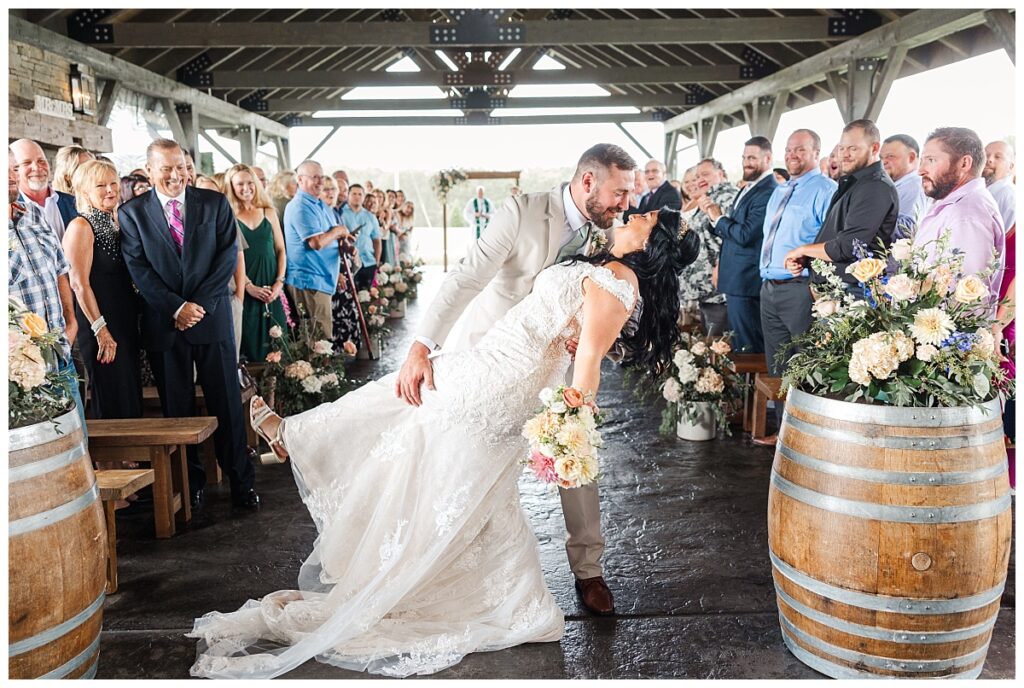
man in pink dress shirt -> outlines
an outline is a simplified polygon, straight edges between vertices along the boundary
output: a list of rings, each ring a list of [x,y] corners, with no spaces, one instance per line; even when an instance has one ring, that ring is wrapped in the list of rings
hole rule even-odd
[[[1005,231],[1000,211],[981,176],[985,160],[985,152],[980,138],[970,129],[955,127],[945,127],[934,130],[929,136],[921,153],[920,173],[925,194],[935,201],[920,222],[913,241],[915,247],[934,241],[947,229],[951,232],[950,249],[960,249],[964,254],[963,274],[978,274],[987,269],[995,252],[997,266],[995,272],[987,279],[993,299],[997,299],[1004,265]]]

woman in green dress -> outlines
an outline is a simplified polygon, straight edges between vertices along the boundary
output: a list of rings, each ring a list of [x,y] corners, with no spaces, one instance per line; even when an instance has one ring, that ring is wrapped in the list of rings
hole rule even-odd
[[[274,325],[284,329],[287,325],[282,296],[286,267],[285,245],[278,215],[251,168],[243,164],[236,164],[225,175],[225,191],[234,213],[241,233],[248,245],[244,252],[246,271],[246,281],[242,320],[241,356],[250,361],[263,361],[271,350],[270,330]]]

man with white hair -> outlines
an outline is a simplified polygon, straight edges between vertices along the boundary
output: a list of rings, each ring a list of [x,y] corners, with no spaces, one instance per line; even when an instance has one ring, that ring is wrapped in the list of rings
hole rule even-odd
[[[62,240],[66,226],[78,215],[75,205],[75,196],[55,190],[50,183],[50,165],[40,145],[31,139],[20,139],[9,145],[9,150],[14,159],[14,168],[17,175],[19,195],[18,200],[24,205],[33,207],[39,211],[42,220],[57,236],[58,241]]]
[[[985,180],[989,192],[995,200],[1003,219],[1004,227],[1007,231],[1015,225],[1015,186],[1012,181],[1014,176],[1015,162],[1015,151],[1006,141],[995,141],[988,144],[985,148],[985,163],[982,175]]]
[[[487,227],[494,212],[494,207],[492,202],[484,196],[485,191],[483,186],[477,186],[475,195],[466,205],[464,211],[464,218],[470,227],[475,230],[475,238],[479,239],[482,233]]]
[[[652,159],[645,164],[643,175],[648,191],[640,200],[638,207],[626,210],[623,215],[625,221],[632,215],[645,213],[665,207],[681,210],[682,200],[681,192],[672,185],[666,178],[666,166],[658,160]]]

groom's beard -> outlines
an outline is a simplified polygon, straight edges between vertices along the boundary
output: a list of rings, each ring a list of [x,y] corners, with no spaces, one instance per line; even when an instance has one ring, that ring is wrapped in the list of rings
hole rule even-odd
[[[611,228],[615,218],[620,214],[618,208],[602,206],[598,200],[595,192],[594,194],[587,198],[585,202],[585,208],[590,219],[595,227],[602,230]]]

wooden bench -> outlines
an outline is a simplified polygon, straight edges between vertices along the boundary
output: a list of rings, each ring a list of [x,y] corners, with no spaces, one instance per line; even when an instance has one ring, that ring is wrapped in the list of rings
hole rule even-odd
[[[217,461],[214,444],[211,436],[202,444],[200,449],[208,482],[218,484],[222,482],[223,478],[222,472]],[[143,390],[143,408],[145,417],[162,417],[162,411],[158,391],[155,386],[145,386]],[[247,446],[257,451],[259,447],[259,438],[248,422],[248,405],[253,393],[242,390],[241,401],[245,420],[246,442]],[[205,396],[201,385],[195,385],[196,412],[200,416],[210,415],[205,402]]]
[[[753,438],[762,439],[766,437],[767,401],[772,400],[777,400],[781,386],[782,379],[758,373],[755,377],[754,389],[752,435]]]
[[[191,510],[185,447],[189,445],[198,445],[207,440],[217,427],[217,419],[213,417],[188,417],[184,418],[150,418],[109,420],[87,419],[89,451],[94,461],[106,461],[122,463],[135,461],[149,463],[154,472],[153,493],[156,534],[157,538],[169,538],[175,533],[175,520],[185,523],[191,522]]]
[[[155,474],[153,469],[133,469],[129,470],[112,469],[96,471],[96,480],[105,515],[107,534],[107,574],[106,595],[116,593],[118,586],[115,508],[115,501],[124,499],[143,487],[154,483]]]
[[[768,374],[768,368],[764,353],[739,353],[731,355],[737,373],[744,376],[748,386],[744,397],[743,414],[743,431],[752,432],[753,425],[754,397],[754,376],[760,374]]]

